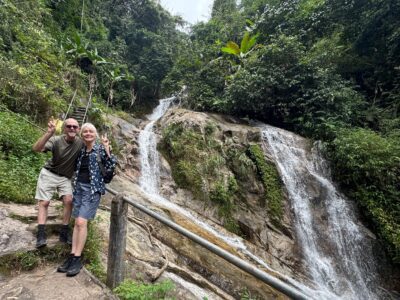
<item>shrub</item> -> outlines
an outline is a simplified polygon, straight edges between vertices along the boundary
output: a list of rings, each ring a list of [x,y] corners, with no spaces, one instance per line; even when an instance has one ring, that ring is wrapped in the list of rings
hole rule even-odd
[[[22,120],[20,115],[7,112],[0,112],[0,126],[4,129],[0,131],[0,198],[6,200],[24,203],[33,203],[34,199],[34,195],[37,178],[40,169],[43,165],[47,156],[33,152],[31,148],[34,142],[39,138],[42,133],[38,130]]]
[[[105,282],[106,278],[106,272],[102,264],[101,259],[101,237],[99,231],[97,227],[97,223],[99,222],[99,217],[95,217],[97,218],[93,221],[88,223],[88,231],[87,238],[84,251],[84,256],[85,260],[88,264],[86,265],[89,271],[93,273],[97,278],[103,282]]]
[[[137,283],[137,282],[130,280],[125,280],[121,285],[114,289],[114,292],[123,300],[147,300],[162,299],[166,299],[167,293],[174,289],[174,284],[169,280],[164,281],[160,283],[152,284]]]
[[[334,166],[334,174],[350,196],[354,198],[362,208],[364,213],[369,216],[380,237],[384,239],[387,248],[391,256],[395,262],[400,262],[400,183],[400,142],[398,138],[394,137],[383,137],[370,130],[357,128],[355,129],[342,129],[337,132],[337,137],[331,143],[328,151]]]

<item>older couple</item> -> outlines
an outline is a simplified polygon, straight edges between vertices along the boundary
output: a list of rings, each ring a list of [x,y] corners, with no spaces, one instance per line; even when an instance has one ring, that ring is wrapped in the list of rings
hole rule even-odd
[[[52,157],[41,170],[38,180],[35,198],[38,200],[39,209],[38,216],[38,227],[36,248],[44,247],[47,243],[45,227],[49,203],[55,191],[63,200],[64,205],[63,216],[63,224],[59,238],[61,242],[72,244],[71,254],[67,259],[57,270],[64,273],[68,276],[74,276],[79,273],[82,266],[81,255],[87,238],[87,222],[94,218],[100,202],[101,195],[105,193],[105,186],[98,160],[106,167],[115,166],[116,162],[115,156],[111,154],[109,141],[106,136],[101,137],[102,144],[96,143],[97,135],[96,128],[90,123],[85,123],[80,130],[79,125],[75,119],[65,119],[62,135],[53,137],[56,126],[55,121],[51,119],[48,124],[48,130],[33,146],[33,150],[39,152],[52,152]],[[75,223],[72,238],[69,233],[69,222],[71,215],[75,218]],[[72,193],[71,179],[74,174],[74,189]],[[81,131],[81,138],[77,135]]]

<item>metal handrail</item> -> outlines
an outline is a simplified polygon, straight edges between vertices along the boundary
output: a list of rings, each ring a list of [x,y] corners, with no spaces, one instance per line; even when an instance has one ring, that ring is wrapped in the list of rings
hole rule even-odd
[[[311,299],[300,291],[265,272],[259,269],[245,261],[233,255],[227,251],[215,245],[175,223],[156,213],[140,204],[136,203],[124,195],[122,199],[129,204],[164,224],[202,246],[246,272],[293,299]],[[113,195],[118,195],[118,192],[106,186],[106,190]]]

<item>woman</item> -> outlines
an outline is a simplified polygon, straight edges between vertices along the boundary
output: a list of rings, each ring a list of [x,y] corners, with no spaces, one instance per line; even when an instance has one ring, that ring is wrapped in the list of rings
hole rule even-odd
[[[100,200],[101,195],[105,193],[105,186],[101,170],[98,161],[98,155],[100,154],[101,161],[106,170],[110,167],[115,167],[116,161],[115,156],[111,154],[109,141],[106,136],[102,136],[102,144],[96,143],[97,131],[94,125],[90,123],[85,123],[81,129],[81,136],[85,145],[82,149],[77,159],[74,183],[73,202],[73,208],[72,215],[75,219],[75,224],[73,232],[71,254],[63,264],[56,271],[64,273],[68,276],[74,276],[78,274],[83,266],[81,256],[87,237],[87,221],[94,219]]]

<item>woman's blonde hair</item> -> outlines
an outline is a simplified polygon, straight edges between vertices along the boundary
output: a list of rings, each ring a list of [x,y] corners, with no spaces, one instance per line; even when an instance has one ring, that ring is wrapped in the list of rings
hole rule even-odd
[[[81,136],[83,132],[86,128],[89,128],[93,130],[95,133],[97,139],[98,135],[96,127],[91,123],[84,123],[81,127]]]

